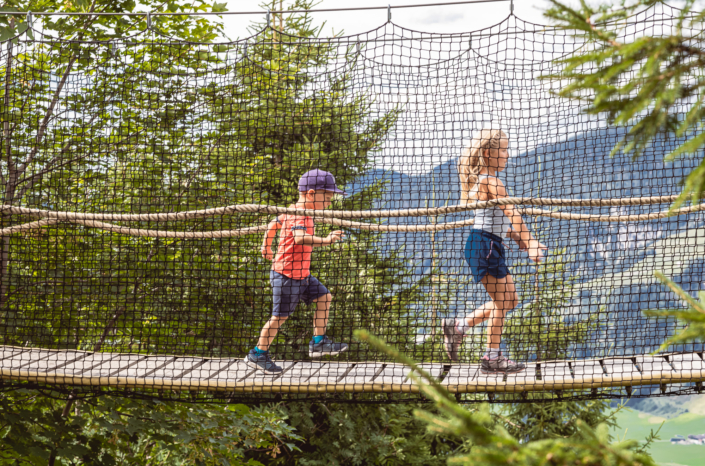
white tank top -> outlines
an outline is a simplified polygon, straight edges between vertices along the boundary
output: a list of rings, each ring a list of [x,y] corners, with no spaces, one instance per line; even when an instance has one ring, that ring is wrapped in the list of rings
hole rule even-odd
[[[503,238],[508,230],[511,226],[511,223],[509,219],[499,207],[493,207],[491,208],[475,210],[475,222],[472,228],[483,230]],[[480,183],[484,178],[496,177],[484,174],[480,174],[476,184],[470,192],[470,195],[477,194]]]

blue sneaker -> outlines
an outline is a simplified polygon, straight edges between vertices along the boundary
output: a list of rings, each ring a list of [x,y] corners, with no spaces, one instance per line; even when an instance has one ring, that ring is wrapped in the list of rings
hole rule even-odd
[[[276,375],[280,374],[282,372],[282,368],[273,362],[268,352],[263,354],[255,353],[253,348],[244,359],[244,361],[248,366],[261,371],[267,374]]]
[[[320,343],[314,343],[313,338],[309,344],[309,356],[313,358],[319,358],[327,355],[332,356],[337,355],[348,350],[348,345],[344,343],[335,343],[326,336],[323,339]]]

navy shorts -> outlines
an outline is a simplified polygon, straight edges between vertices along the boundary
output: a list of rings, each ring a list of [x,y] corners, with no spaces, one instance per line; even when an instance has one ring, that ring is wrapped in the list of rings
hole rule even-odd
[[[466,260],[471,269],[475,282],[479,283],[488,274],[496,278],[504,278],[509,274],[509,270],[506,265],[505,260],[505,249],[501,238],[493,234],[483,230],[473,229],[470,234],[467,240],[464,252]]]
[[[300,301],[309,304],[318,298],[329,293],[329,291],[317,278],[312,275],[300,280],[290,278],[273,270],[270,270],[270,281],[273,291],[273,311],[271,315],[281,317],[289,317],[294,311]]]

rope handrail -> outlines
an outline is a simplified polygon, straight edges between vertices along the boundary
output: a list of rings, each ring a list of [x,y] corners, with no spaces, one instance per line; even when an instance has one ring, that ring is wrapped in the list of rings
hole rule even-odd
[[[390,218],[432,216],[437,216],[507,205],[522,205],[568,207],[597,207],[643,205],[649,205],[674,202],[679,196],[678,195],[630,198],[596,199],[577,199],[510,197],[442,207],[389,210],[366,210],[350,211],[301,209],[259,204],[243,204],[200,210],[166,213],[130,214],[104,213],[97,214],[66,211],[54,211],[7,205],[0,206],[0,215],[22,215],[46,218],[53,218],[67,221],[78,220],[159,222],[160,221],[173,221],[229,215],[241,213],[293,214],[309,216],[315,218]]]
[[[121,221],[139,221],[134,216],[160,216],[158,221],[164,221],[162,216],[175,214],[81,214],[74,212],[63,212],[41,211],[55,216],[32,222],[11,226],[0,230],[0,236],[12,234],[66,222],[132,236],[184,238],[188,239],[236,237],[265,232],[268,225],[259,225],[232,230],[219,230],[200,232],[160,230],[137,228],[112,224],[91,219],[95,216],[118,216]],[[422,225],[391,225],[356,222],[328,216],[345,211],[325,211],[284,208],[272,206],[265,206],[267,210],[272,208],[290,213],[317,214],[316,222],[355,229],[386,232],[433,232],[466,227],[475,224],[473,219]],[[565,213],[532,208],[519,208],[522,215],[540,216],[564,220],[573,220],[599,222],[631,222],[652,220],[696,212],[705,211],[705,203],[669,211],[667,210],[645,214],[609,215]],[[631,198],[594,201],[627,201],[631,203],[618,205],[643,205],[647,202],[653,204],[656,198]],[[471,205],[484,204],[480,208],[489,208],[492,202],[509,200],[513,201],[497,205],[518,205],[518,201],[526,198],[505,198],[492,201],[483,201]],[[205,217],[203,210],[178,213],[193,215],[179,220]],[[436,211],[445,208],[409,209],[405,211],[388,211],[391,212]],[[39,215],[39,210],[14,207],[10,208],[33,211],[29,215]],[[387,211],[354,211],[347,213],[376,212]],[[591,202],[594,200],[573,200],[580,203]],[[560,205],[565,205],[566,200],[548,200],[553,201],[560,201]],[[253,207],[252,205],[230,206],[231,207]],[[467,208],[470,204],[463,206],[450,206]],[[208,209],[211,211],[230,208]],[[320,218],[321,213],[330,214]],[[3,206],[2,213],[7,206]],[[643,204],[638,204],[639,199]]]

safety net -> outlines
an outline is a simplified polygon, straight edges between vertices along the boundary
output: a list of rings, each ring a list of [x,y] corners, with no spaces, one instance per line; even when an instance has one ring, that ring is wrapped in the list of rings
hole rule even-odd
[[[105,41],[63,40],[33,28],[0,46],[1,185],[0,375],[5,387],[48,387],[59,390],[213,401],[287,399],[409,400],[421,397],[408,367],[353,334],[364,328],[415,361],[462,400],[525,401],[699,392],[705,373],[702,344],[679,345],[654,353],[681,326],[675,319],[645,316],[644,310],[685,308],[682,301],[653,276],[658,270],[692,294],[705,287],[705,215],[701,206],[688,204],[667,216],[684,176],[700,164],[697,156],[664,163],[664,156],[684,141],[670,134],[656,138],[640,158],[611,151],[627,132],[583,111],[582,103],[556,96],[563,82],[540,77],[559,73],[561,60],[596,46],[559,29],[527,23],[512,15],[492,27],[467,33],[441,34],[413,31],[389,22],[367,33],[328,38],[293,36],[269,26],[242,40],[218,44],[177,41],[154,26],[131,37]],[[614,26],[623,39],[672,33],[678,11],[661,3]]]

